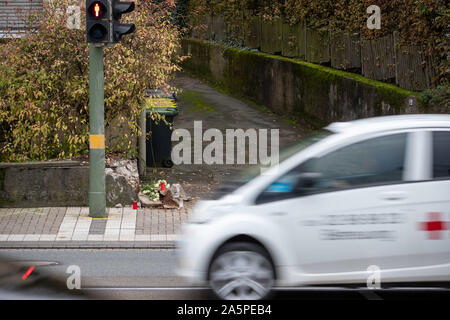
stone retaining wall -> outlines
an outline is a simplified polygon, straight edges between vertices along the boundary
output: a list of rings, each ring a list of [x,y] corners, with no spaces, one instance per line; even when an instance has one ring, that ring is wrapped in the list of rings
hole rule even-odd
[[[50,161],[48,162],[10,163],[0,163],[0,207],[41,207],[88,206],[89,178],[89,165],[78,161]],[[118,204],[127,205],[132,204],[133,200],[137,200],[138,184],[136,161],[123,160],[130,162],[124,165],[113,164],[106,168],[106,180],[107,206],[112,207]]]

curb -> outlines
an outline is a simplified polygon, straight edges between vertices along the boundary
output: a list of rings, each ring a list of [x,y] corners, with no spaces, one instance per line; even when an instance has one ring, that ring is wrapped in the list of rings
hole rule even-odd
[[[24,241],[9,241],[5,242],[0,242],[0,250],[11,249],[175,249],[175,241],[152,241],[148,242],[142,241],[138,242],[120,241],[111,241],[107,242],[103,241],[40,241],[38,242],[34,241],[30,242]]]

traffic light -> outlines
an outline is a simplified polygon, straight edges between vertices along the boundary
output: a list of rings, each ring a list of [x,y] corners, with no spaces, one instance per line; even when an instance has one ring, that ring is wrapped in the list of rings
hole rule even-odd
[[[120,20],[123,14],[132,12],[135,8],[135,2],[123,2],[115,0],[112,0],[112,22],[113,38],[113,42],[119,42],[123,35],[129,34],[135,31],[135,24],[120,24]]]
[[[106,43],[111,42],[110,25],[110,1],[106,0],[86,0],[86,23],[87,43]]]
[[[123,24],[119,22],[123,14],[134,11],[135,7],[134,2],[123,2],[115,0],[86,0],[86,25],[87,43],[110,44],[117,43],[121,39],[123,35],[129,34],[135,31],[135,24]]]

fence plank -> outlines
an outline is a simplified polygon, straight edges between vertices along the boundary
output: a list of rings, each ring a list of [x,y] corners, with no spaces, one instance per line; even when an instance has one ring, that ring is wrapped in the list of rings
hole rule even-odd
[[[360,35],[356,33],[357,34],[352,34],[340,32],[332,32],[330,36],[330,43],[331,65],[334,68],[343,70],[354,69],[361,69],[361,56]]]
[[[261,46],[261,51],[267,53],[276,54],[281,53],[282,49],[282,24],[281,19],[277,19],[273,21],[262,21]]]
[[[202,25],[201,20],[202,22],[202,16],[196,15],[191,15],[189,18],[189,23],[191,26],[192,27],[191,32],[191,36],[194,38],[200,38]]]
[[[325,64],[330,63],[330,47],[329,34],[328,32],[324,33],[315,30],[307,27],[306,30],[306,61],[319,64]]]
[[[298,36],[297,28],[298,30],[298,25],[292,25],[288,23],[284,22],[282,24],[282,56],[289,57],[298,57],[299,55],[299,42],[297,38]]]
[[[249,12],[247,15],[246,13],[246,18],[244,21],[244,40],[245,46],[250,47],[248,48],[260,49],[261,47],[261,34],[262,30],[261,18],[257,16],[252,16]]]
[[[241,45],[242,44],[244,43],[245,32],[244,31],[244,15],[243,11],[240,10],[239,12],[236,12],[235,16],[234,16],[232,21],[229,21],[229,23],[226,23],[226,38],[230,40],[239,41]]]
[[[212,39],[220,41],[231,37],[242,41],[247,47],[259,49],[263,52],[274,54],[281,54],[287,57],[298,57],[313,63],[324,64],[330,63],[333,68],[345,70],[361,69],[364,76],[372,79],[391,82],[395,82],[398,86],[409,90],[420,91],[431,87],[432,77],[432,68],[431,57],[425,56],[419,46],[396,46],[398,36],[394,33],[378,39],[372,40],[363,39],[357,34],[351,34],[339,32],[325,33],[309,28],[302,22],[292,26],[279,19],[272,21],[263,21],[259,16],[253,16],[250,12],[246,12],[241,15],[242,28],[239,28],[239,23],[233,30],[229,29],[221,16],[212,16],[208,15],[193,17],[191,21],[195,27],[192,33],[194,37],[207,40]]]
[[[297,24],[297,30],[296,28],[297,33],[298,47],[299,58],[305,60],[306,60],[307,40],[306,35],[306,24],[303,20]]]
[[[421,91],[431,87],[432,77],[432,71],[431,58],[426,56],[423,54],[420,46],[401,46],[397,45],[397,34],[394,33],[396,68],[396,84],[402,88],[415,91]]]
[[[212,39],[213,39],[217,41],[221,41],[225,40],[226,35],[225,34],[226,27],[224,19],[220,16],[213,16],[212,20],[211,35]]]
[[[362,72],[364,76],[372,79],[385,81],[395,79],[395,55],[393,35],[391,34],[381,38],[373,40],[361,39]]]
[[[210,14],[206,14],[203,18],[203,22],[204,28],[200,34],[200,39],[205,40],[211,40],[212,30],[212,21],[213,19],[211,15]]]

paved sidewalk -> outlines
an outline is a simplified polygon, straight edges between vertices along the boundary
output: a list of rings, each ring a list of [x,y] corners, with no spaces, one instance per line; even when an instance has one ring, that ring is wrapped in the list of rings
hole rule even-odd
[[[184,208],[171,210],[149,208],[134,210],[130,207],[108,209],[108,217],[103,219],[95,219],[88,217],[89,209],[85,207],[31,208],[0,208],[0,249],[5,248],[147,248],[168,248],[173,247],[180,227],[187,219],[192,203],[188,203]]]

